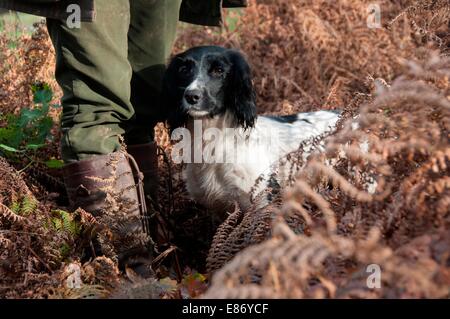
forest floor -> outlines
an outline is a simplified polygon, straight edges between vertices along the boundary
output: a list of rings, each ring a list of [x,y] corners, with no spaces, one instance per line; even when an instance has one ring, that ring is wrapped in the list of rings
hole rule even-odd
[[[43,24],[37,24],[32,31],[10,17],[0,26],[0,298],[409,298],[449,298],[450,291],[450,8],[446,0],[380,0],[375,8],[370,1],[282,0],[250,1],[248,9],[227,11],[222,29],[182,25],[173,53],[196,45],[213,44],[236,48],[245,53],[253,70],[260,114],[284,114],[323,109],[344,109],[344,117],[335,133],[325,138],[325,150],[302,161],[301,149],[288,158],[299,163],[300,171],[292,177],[292,185],[283,190],[268,208],[230,211],[226,220],[218,226],[207,210],[189,199],[181,178],[181,166],[170,162],[170,139],[163,123],[156,127],[157,142],[163,150],[159,156],[161,208],[153,214],[163,230],[163,240],[155,249],[155,278],[143,280],[131,272],[120,273],[113,259],[105,256],[82,262],[82,248],[90,240],[97,221],[89,212],[69,210],[61,175],[58,126],[61,92],[54,79],[54,51]],[[369,284],[368,276],[380,270],[380,289]]]

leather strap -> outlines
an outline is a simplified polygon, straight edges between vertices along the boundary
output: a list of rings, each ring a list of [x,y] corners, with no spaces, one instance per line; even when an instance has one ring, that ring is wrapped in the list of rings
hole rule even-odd
[[[133,156],[128,153],[126,153],[126,155],[130,163],[130,165],[133,171],[134,171],[133,175],[138,177],[137,191],[140,203],[141,209],[141,215],[142,219],[143,229],[146,234],[150,235],[149,217],[148,214],[145,198],[144,188],[143,184],[144,176],[142,172],[140,172],[139,167],[136,161]]]

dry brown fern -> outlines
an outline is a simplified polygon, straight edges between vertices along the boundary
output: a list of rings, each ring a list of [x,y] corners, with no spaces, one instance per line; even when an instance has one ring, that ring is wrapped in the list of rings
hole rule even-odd
[[[444,263],[431,253],[432,241],[439,241],[439,246],[450,248],[448,230],[450,226],[449,191],[449,156],[448,121],[450,109],[449,93],[450,59],[437,57],[432,54],[426,62],[406,63],[404,74],[376,94],[373,101],[361,107],[360,115],[355,119],[350,117],[338,132],[327,139],[325,151],[313,154],[297,176],[294,186],[287,190],[280,216],[296,214],[307,224],[311,235],[295,234],[282,219],[274,222],[272,237],[258,245],[248,247],[233,258],[214,275],[211,288],[205,297],[238,298],[371,297],[448,297],[448,281],[445,276],[448,271],[448,263]],[[372,291],[366,285],[367,274],[364,269],[371,264],[378,264],[383,271],[382,289]],[[413,260],[408,252],[424,241],[429,251]],[[247,232],[237,237],[229,237],[228,247],[243,243]],[[251,225],[257,221],[259,212],[247,212]],[[216,260],[227,261],[223,256]]]
[[[378,1],[382,11],[383,28],[368,30],[366,25],[368,1],[261,0],[251,1],[232,31],[227,25],[220,30],[198,27],[181,27],[175,52],[200,44],[215,44],[243,49],[253,66],[260,111],[281,114],[320,109],[344,108],[348,121],[335,136],[329,138],[326,150],[322,155],[313,157],[300,175],[296,186],[285,194],[283,206],[263,211],[232,214],[216,235],[207,264],[217,272],[207,296],[296,297],[446,297],[443,286],[448,285],[449,217],[449,177],[448,128],[449,64],[445,57],[449,48],[448,0],[425,0]],[[59,248],[65,237],[43,227],[55,204],[45,196],[34,213],[30,213],[31,226],[12,223],[3,218],[0,222],[0,297],[89,297],[91,287],[77,295],[69,291],[60,291],[62,263]],[[165,241],[161,249],[173,245],[178,246],[176,263],[202,268],[214,230],[208,211],[189,201],[180,176],[180,167],[161,158],[161,211],[154,213],[162,223]],[[53,76],[54,58],[45,28],[41,24],[35,36],[22,35],[14,50],[4,32],[0,37],[0,107],[2,111],[15,111],[31,104],[30,84],[40,79],[50,83],[57,97],[61,95]],[[46,178],[26,181],[0,158],[0,201],[10,210],[26,196],[50,183]],[[94,288],[115,277],[113,263],[110,259],[95,261],[83,268],[83,280]],[[382,291],[367,289],[365,266],[374,262],[385,268]],[[160,124],[156,130],[156,139],[169,155],[170,143],[166,130]],[[98,227],[98,221],[79,211],[76,216],[91,232]],[[426,54],[424,46],[440,50],[434,58]],[[165,275],[175,267],[165,264],[157,271]],[[279,247],[288,258],[273,258]],[[58,157],[57,137],[50,155]],[[246,281],[242,282],[232,272],[240,273]],[[112,244],[106,231],[105,246]],[[70,257],[78,258],[74,249]]]

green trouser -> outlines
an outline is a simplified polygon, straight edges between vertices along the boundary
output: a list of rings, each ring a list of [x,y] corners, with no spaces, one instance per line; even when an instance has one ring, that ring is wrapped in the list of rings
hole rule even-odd
[[[181,0],[96,0],[96,22],[81,22],[81,28],[69,28],[64,21],[48,19],[47,26],[56,51],[56,78],[63,91],[61,127],[62,133],[61,149],[63,160],[67,162],[82,160],[98,154],[107,154],[119,150],[120,146],[119,136],[124,135],[127,144],[140,144],[152,141],[154,125],[159,121],[164,120],[164,110],[159,100],[162,76],[175,38]]]

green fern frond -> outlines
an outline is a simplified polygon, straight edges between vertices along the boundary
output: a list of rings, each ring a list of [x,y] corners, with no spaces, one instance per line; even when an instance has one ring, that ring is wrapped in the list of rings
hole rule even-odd
[[[74,218],[73,214],[67,212],[62,210],[56,210],[52,212],[57,215],[53,219],[52,217],[52,221],[58,231],[63,231],[68,233],[72,236],[78,236],[81,232],[81,226]]]
[[[60,248],[59,251],[60,255],[63,260],[68,257],[71,251],[71,247],[66,243],[63,243]]]
[[[13,211],[16,214],[20,214],[21,210],[21,203],[16,201],[15,201],[11,204],[10,208],[12,212]]]
[[[65,231],[70,233],[73,237],[74,236],[78,234],[78,227],[77,223],[73,220],[73,216],[70,214],[66,212],[65,212],[61,215],[63,222]]]
[[[54,227],[57,231],[61,231],[63,229],[63,225],[61,220],[58,218],[52,218],[52,222]]]
[[[38,201],[32,196],[25,196],[23,200],[21,205],[20,212],[24,215],[29,215],[35,211],[37,207],[38,203]]]

